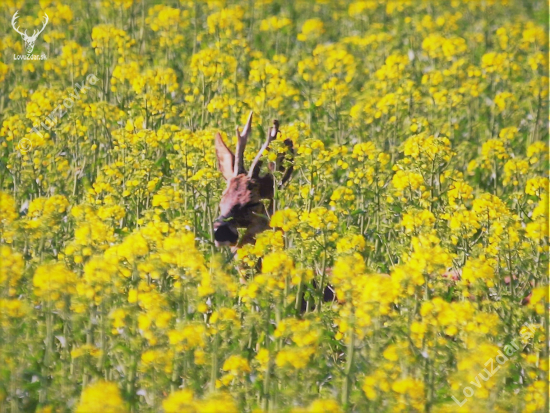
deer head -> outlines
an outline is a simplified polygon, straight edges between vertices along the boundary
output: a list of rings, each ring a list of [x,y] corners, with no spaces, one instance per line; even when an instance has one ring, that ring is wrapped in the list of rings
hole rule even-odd
[[[238,126],[236,130],[238,140],[235,155],[227,146],[218,132],[215,137],[215,146],[218,163],[218,167],[226,181],[227,185],[220,202],[220,215],[214,223],[215,246],[230,245],[236,248],[248,243],[253,243],[257,234],[269,228],[268,209],[271,214],[272,203],[274,192],[275,179],[272,173],[276,169],[284,173],[280,186],[290,178],[293,167],[285,168],[283,164],[285,155],[279,155],[275,164],[269,164],[270,172],[259,177],[262,162],[260,158],[264,151],[268,150],[269,145],[277,136],[279,132],[279,123],[276,119],[268,131],[266,140],[253,161],[248,172],[245,170],[243,157],[246,144],[251,131],[251,127],[253,112],[250,112],[247,123],[241,133]],[[284,140],[284,142],[292,156],[293,151],[291,139]],[[237,228],[247,228],[240,242]],[[270,199],[270,204],[267,209],[261,200]]]
[[[45,28],[49,20],[49,19],[46,13],[44,13],[44,20],[42,29],[38,31],[34,30],[33,35],[29,36],[28,37],[26,29],[24,33],[20,31],[18,27],[16,27],[16,21],[18,17],[18,11],[16,11],[12,19],[12,25],[15,31],[21,35],[23,39],[24,43],[24,47],[27,53],[28,54],[32,53],[35,45],[36,40],[38,36]]]

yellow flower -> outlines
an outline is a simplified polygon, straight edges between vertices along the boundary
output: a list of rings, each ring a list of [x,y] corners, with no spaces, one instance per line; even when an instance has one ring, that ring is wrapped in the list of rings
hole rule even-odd
[[[451,37],[447,38],[437,33],[431,34],[422,41],[422,49],[426,51],[431,58],[444,58],[450,61],[455,56],[465,52],[467,49],[466,41],[462,38],[458,37]]]
[[[313,228],[319,230],[324,229],[333,230],[338,222],[338,218],[334,211],[328,209],[323,207],[318,207],[311,210],[311,212],[303,212],[300,218],[301,222],[306,223]]]
[[[416,160],[422,160],[432,162],[438,157],[447,161],[450,159],[451,151],[449,138],[443,137],[425,136],[427,134],[423,132],[408,138],[405,142],[404,155]]]
[[[394,345],[390,345],[384,350],[383,355],[384,358],[390,361],[397,361],[399,357],[398,358],[397,347]]]
[[[335,189],[330,198],[331,202],[330,203],[331,206],[336,206],[337,204],[336,200],[337,201],[353,201],[355,200],[355,196],[354,191],[349,188],[341,187]]]
[[[494,100],[496,105],[501,112],[503,111],[509,106],[509,102],[514,100],[514,94],[513,94],[509,92],[501,92],[496,95]]]
[[[399,190],[404,190],[408,188],[413,189],[411,190],[416,190],[420,188],[420,186],[424,184],[424,180],[421,174],[413,172],[407,172],[402,170],[398,170],[391,180],[395,188]]]
[[[365,270],[365,265],[363,257],[359,253],[355,252],[352,255],[343,257],[338,259],[335,264],[332,273],[332,279],[334,283],[340,290],[344,292],[352,290],[353,286],[353,279],[355,275],[363,273]]]
[[[11,296],[15,295],[16,292],[15,288],[23,275],[24,265],[23,255],[14,251],[8,245],[0,245],[0,285],[9,287],[7,292]]]
[[[375,159],[377,153],[375,145],[371,142],[365,142],[359,143],[354,145],[351,156],[356,159],[360,162],[363,162],[366,158],[371,160]]]
[[[524,412],[528,413],[532,413],[544,410],[544,408],[546,397],[548,397],[547,392],[548,385],[542,380],[538,380],[528,386],[525,393],[524,399],[526,403]]]
[[[479,259],[468,260],[465,265],[462,272],[462,280],[473,283],[477,280],[481,280],[485,282],[488,287],[493,287],[494,285],[493,281],[494,277],[494,260],[488,260],[481,258],[477,258]]]
[[[179,413],[184,412],[195,413],[199,413],[193,400],[193,392],[188,389],[184,389],[171,393],[162,403],[163,410],[167,413]]]
[[[311,357],[315,353],[315,349],[312,347],[304,347],[300,348],[296,347],[292,347],[288,348],[285,348],[279,351],[276,356],[275,361],[276,365],[281,368],[290,367],[296,369],[302,369],[306,367]]]
[[[100,381],[86,387],[83,391],[81,395],[80,401],[76,409],[76,413],[123,413],[128,411],[116,384],[104,381]]]
[[[433,228],[432,227],[436,220],[434,214],[428,210],[421,210],[417,211],[413,210],[404,214],[402,224],[404,226],[407,233],[420,231],[419,230],[423,227]]]
[[[549,179],[545,177],[536,177],[528,180],[526,186],[525,193],[532,195],[537,196],[541,199],[541,194],[548,193],[549,189]]]
[[[282,252],[274,252],[265,256],[262,262],[262,273],[277,273],[289,275],[294,268],[294,262],[286,253]]]
[[[232,34],[241,32],[243,30],[244,26],[243,22],[244,10],[241,6],[235,6],[231,7],[225,8],[218,12],[214,12],[207,17],[207,24],[209,33],[214,34],[219,32],[229,38]]]
[[[518,133],[518,128],[513,126],[514,127],[510,127],[504,128],[500,131],[499,136],[500,138],[504,140],[509,141],[513,140]],[[532,156],[529,153],[529,149],[528,152],[528,156]]]
[[[299,222],[298,215],[296,211],[286,208],[288,209],[279,210],[274,213],[271,218],[270,226],[274,228],[280,228],[285,232],[289,231],[297,226]]]
[[[504,142],[500,140],[496,139],[490,139],[482,145],[482,154],[483,164],[485,169],[492,169],[493,163],[497,159],[508,159],[509,155],[507,152]]]
[[[38,267],[35,272],[33,278],[34,294],[47,300],[57,301],[61,296],[61,294],[71,294],[76,292],[75,286],[76,284],[76,274],[69,270],[61,263],[55,263],[51,264],[44,264]]]
[[[338,240],[336,248],[338,253],[348,253],[358,251],[363,251],[365,248],[366,242],[365,244],[365,239],[362,235],[352,234],[348,234]]]
[[[0,190],[0,228],[5,228],[15,220],[18,216],[16,210],[16,206],[14,198],[9,194]]]
[[[220,392],[208,395],[205,400],[197,401],[197,408],[196,412],[199,413],[207,412],[210,413],[238,413],[239,411],[235,402],[230,394],[223,392]],[[188,412],[185,410],[178,410],[181,412]]]
[[[541,158],[544,160],[548,159],[549,155],[548,154],[548,145],[544,141],[540,141],[532,144],[527,148],[527,155],[530,164],[534,164],[538,162]]]
[[[189,324],[191,325],[179,326],[173,330],[169,330],[167,333],[169,343],[174,346],[176,351],[180,351],[192,349],[199,347],[204,347],[205,342],[206,328],[203,324]]]
[[[262,20],[260,24],[260,31],[277,31],[292,24],[291,20],[287,18],[275,16]]]
[[[317,18],[313,19],[309,19],[305,21],[302,27],[301,31],[296,38],[300,41],[315,40],[322,35],[325,31],[323,22]]]
[[[299,347],[313,346],[317,343],[320,337],[320,333],[317,325],[310,320],[298,320],[290,318],[281,321],[278,325],[273,335],[278,338],[290,336],[295,344]]]
[[[343,413],[343,409],[337,401],[332,399],[320,399],[312,402],[306,411],[309,413]]]
[[[80,347],[76,347],[71,350],[71,356],[74,360],[75,359],[84,355],[90,355],[90,356],[98,358],[102,355],[102,350],[101,350],[94,346],[90,344],[85,344]]]
[[[533,289],[531,298],[529,303],[529,307],[534,308],[537,314],[543,315],[545,310],[548,304],[547,302],[548,292],[548,286],[541,286]]]
[[[476,212],[464,209],[460,209],[450,214],[449,227],[452,233],[451,240],[455,246],[458,241],[458,235],[468,238],[474,237],[476,233],[480,226],[478,216]]]
[[[265,349],[266,348],[261,348],[255,358],[258,362],[260,366],[260,370],[265,372],[267,370],[270,357],[270,355],[269,350]]]
[[[5,64],[2,62],[0,62],[0,82],[3,82],[9,70],[9,66]]]
[[[487,221],[490,220],[494,220],[500,218],[505,215],[509,215],[508,209],[501,199],[494,195],[488,194],[482,194],[473,201],[472,206],[472,211],[477,214],[480,220],[483,219]]]
[[[457,206],[457,200],[463,202],[468,200],[473,199],[473,188],[464,181],[458,181],[453,183],[449,190],[447,194],[449,201],[450,206]]]
[[[398,394],[396,402],[398,411],[406,411],[403,409],[408,409],[411,407],[419,411],[424,403],[425,398],[424,383],[411,377],[408,377],[403,379],[399,379],[394,382],[391,387],[394,392]]]
[[[23,317],[27,315],[30,310],[30,306],[25,302],[21,300],[17,299],[6,299],[0,298],[0,313],[3,317],[0,317],[0,325],[4,327],[9,326],[11,322],[16,321],[13,319],[18,319]]]
[[[248,360],[240,356],[236,355],[233,355],[226,359],[223,365],[222,369],[231,373],[232,375],[237,376],[243,373],[250,373],[251,369],[249,365]]]
[[[348,14],[352,17],[357,16],[362,17],[367,9],[371,11],[376,9],[378,5],[377,1],[370,0],[368,1],[356,1],[350,4],[348,8]]]

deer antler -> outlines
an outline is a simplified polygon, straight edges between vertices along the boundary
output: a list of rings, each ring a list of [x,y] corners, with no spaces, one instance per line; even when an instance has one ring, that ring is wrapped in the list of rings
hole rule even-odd
[[[276,138],[279,131],[279,120],[273,120],[273,126],[269,128],[266,140],[257,154],[252,163],[249,172],[249,177],[252,177],[256,175],[255,169],[259,162],[260,158],[263,153],[268,147],[271,142]]]
[[[251,129],[251,125],[253,113],[251,110],[247,122],[242,132],[243,133],[239,132],[239,128],[237,125],[236,132],[238,140],[236,148],[235,160],[234,169],[234,176],[247,172],[244,167],[244,152]]]
[[[47,14],[45,12],[43,17],[44,21],[42,29],[40,31],[36,32],[36,29],[31,37],[35,38],[44,30],[46,26],[49,21],[49,18]]]
[[[18,12],[17,10],[13,16],[12,21],[12,25],[15,31],[21,35],[23,36],[27,36],[26,31],[26,29],[24,33],[20,32],[18,27],[16,27],[16,21],[18,17]]]

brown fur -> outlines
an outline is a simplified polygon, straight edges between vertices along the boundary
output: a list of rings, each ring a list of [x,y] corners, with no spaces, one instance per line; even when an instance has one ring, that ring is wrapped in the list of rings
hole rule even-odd
[[[255,240],[255,235],[269,228],[269,220],[265,206],[261,201],[261,183],[242,174],[230,180],[220,202],[220,216],[231,221],[226,221],[225,225],[229,225],[232,229],[243,228],[247,228],[246,232],[238,243],[237,248],[248,243],[253,243]],[[215,225],[216,230],[221,224]],[[232,246],[236,245],[233,242]]]
[[[241,174],[236,177],[231,179],[228,183],[227,187],[222,196],[220,203],[220,211],[221,215],[226,215],[230,212],[232,208],[237,208],[253,203],[257,203],[261,200],[260,193],[260,185],[255,180],[249,179],[245,174]]]

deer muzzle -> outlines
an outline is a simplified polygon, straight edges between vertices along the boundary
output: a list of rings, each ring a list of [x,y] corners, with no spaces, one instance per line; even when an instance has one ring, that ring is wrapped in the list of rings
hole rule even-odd
[[[216,247],[222,246],[233,245],[237,243],[239,235],[235,224],[231,221],[226,221],[221,217],[216,220],[214,224],[214,238]]]

